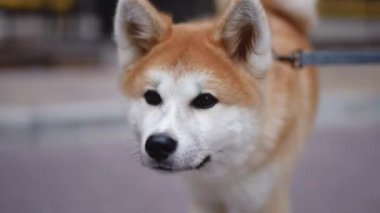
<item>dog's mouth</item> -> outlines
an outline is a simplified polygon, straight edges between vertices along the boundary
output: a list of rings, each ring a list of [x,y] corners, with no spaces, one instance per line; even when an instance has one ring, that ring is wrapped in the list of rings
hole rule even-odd
[[[203,168],[210,162],[211,162],[211,156],[209,155],[205,157],[198,165],[194,167],[190,167],[178,169],[169,166],[161,165],[152,168],[159,171],[160,171],[173,173],[171,172],[178,172],[194,170],[199,170]]]
[[[211,156],[209,155],[205,158],[204,159],[198,166],[194,167],[199,170],[200,169],[204,167],[204,166],[210,162],[211,162]]]

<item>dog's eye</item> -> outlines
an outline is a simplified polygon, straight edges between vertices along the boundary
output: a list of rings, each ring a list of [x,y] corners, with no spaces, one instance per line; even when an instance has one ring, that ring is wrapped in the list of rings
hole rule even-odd
[[[152,90],[148,90],[144,95],[144,97],[146,101],[149,105],[156,106],[160,105],[163,102],[161,97],[156,91]]]
[[[208,93],[204,93],[206,94],[201,94],[192,101],[191,104],[194,107],[198,109],[207,109],[211,108],[217,104],[218,103],[218,99],[212,95]]]

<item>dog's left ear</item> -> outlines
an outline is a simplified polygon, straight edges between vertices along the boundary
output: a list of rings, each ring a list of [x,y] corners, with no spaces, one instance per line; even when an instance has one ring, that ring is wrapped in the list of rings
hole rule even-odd
[[[250,71],[257,75],[262,76],[269,67],[270,67],[273,60],[271,34],[267,18],[260,0],[232,0],[226,11],[222,16],[218,23],[216,32],[214,36],[218,42],[221,42],[232,59],[236,61],[245,63]]]
[[[120,62],[122,66],[130,66],[134,61],[143,56],[147,53],[168,33],[171,26],[171,19],[167,16],[158,12],[149,2],[148,0],[119,0],[115,17],[114,34],[118,49]]]

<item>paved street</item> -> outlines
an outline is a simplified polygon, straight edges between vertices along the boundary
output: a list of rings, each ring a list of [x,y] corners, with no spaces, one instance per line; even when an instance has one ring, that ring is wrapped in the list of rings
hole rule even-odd
[[[38,135],[20,135],[8,137],[9,143],[2,143],[0,150],[0,212],[5,213],[68,213],[102,213],[106,212],[119,213],[149,213],[186,212],[186,195],[180,181],[177,177],[159,175],[142,168],[133,156],[136,147],[130,147],[125,144],[122,134],[114,135],[123,128],[108,128],[99,126],[80,130],[58,130]],[[315,134],[297,171],[292,192],[292,203],[296,213],[307,212],[311,213],[330,212],[358,213],[356,212],[378,213],[380,207],[379,203],[380,195],[380,173],[378,168],[380,144],[378,140],[380,133],[378,126],[374,125],[368,125],[361,128],[320,130]]]

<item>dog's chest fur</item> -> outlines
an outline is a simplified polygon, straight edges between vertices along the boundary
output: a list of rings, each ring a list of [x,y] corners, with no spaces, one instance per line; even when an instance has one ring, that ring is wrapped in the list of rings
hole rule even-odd
[[[189,184],[188,186],[193,195],[198,203],[205,203],[205,205],[211,204],[216,206],[221,205],[219,210],[223,210],[223,212],[234,213],[251,213],[258,212],[263,208],[267,201],[272,196],[277,179],[278,168],[274,166],[266,167],[250,175],[234,176],[230,178],[225,176],[221,179],[217,177],[209,177],[194,175],[190,176],[186,176]],[[212,206],[211,205],[209,209],[218,209]]]

